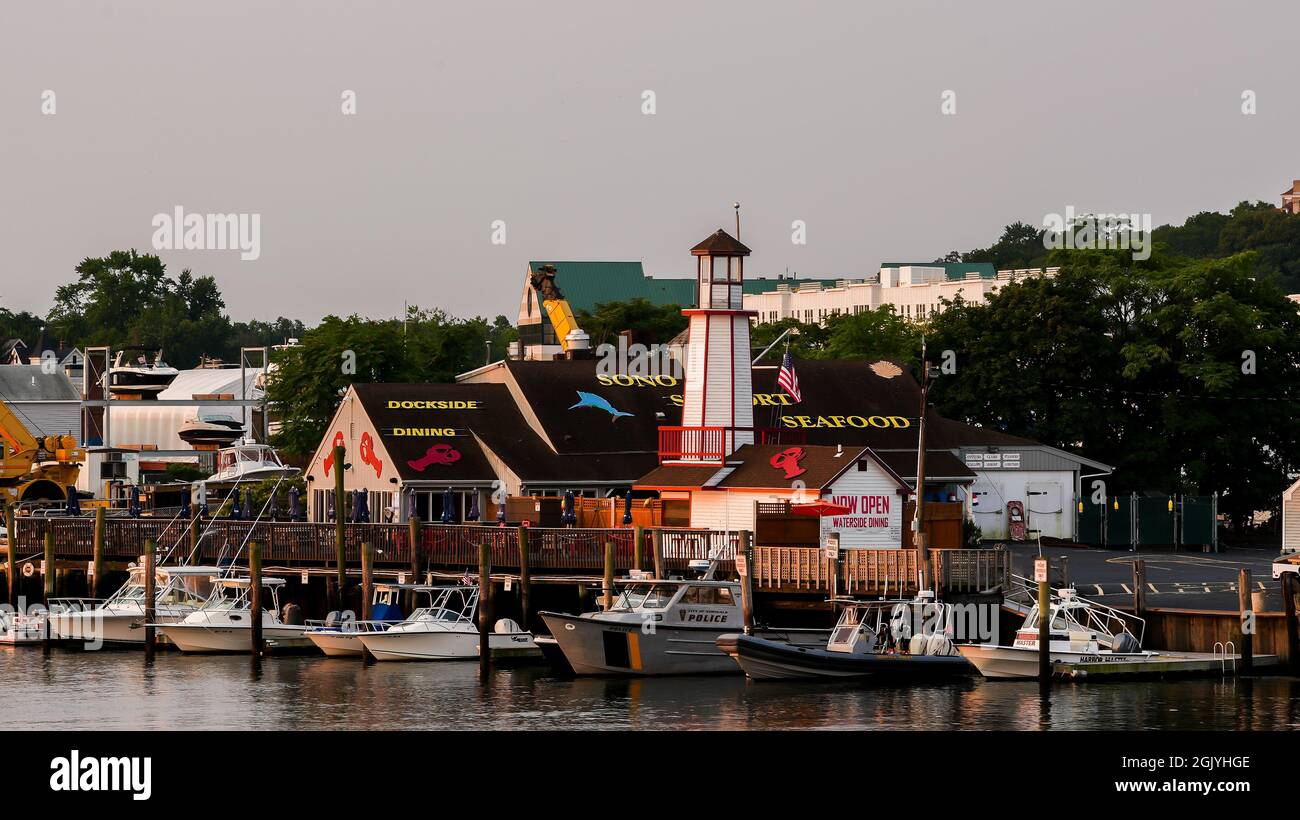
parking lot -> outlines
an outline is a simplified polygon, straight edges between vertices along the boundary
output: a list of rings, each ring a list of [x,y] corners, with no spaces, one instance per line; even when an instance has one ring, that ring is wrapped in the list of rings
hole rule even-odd
[[[1253,589],[1267,593],[1265,610],[1281,610],[1280,583],[1272,579],[1272,562],[1279,555],[1275,549],[1237,548],[1218,553],[1155,551],[1126,551],[1059,547],[1042,549],[1051,564],[1053,581],[1059,580],[1063,566],[1070,581],[1082,595],[1113,605],[1123,605],[1133,601],[1133,561],[1140,558],[1146,562],[1147,606],[1193,609],[1238,610],[1237,584],[1240,570],[1250,569]],[[1014,572],[1032,578],[1032,562],[1038,554],[1038,546],[1032,542],[1007,545],[1014,555]]]

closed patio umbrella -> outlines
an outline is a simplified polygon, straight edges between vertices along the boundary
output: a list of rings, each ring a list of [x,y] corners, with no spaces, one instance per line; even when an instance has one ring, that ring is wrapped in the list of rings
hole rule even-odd
[[[242,518],[242,513],[240,495],[237,490],[233,493],[232,506],[230,513],[230,518],[233,520],[238,520]]]
[[[297,487],[291,487],[289,494],[289,517],[291,521],[296,521],[303,519],[300,496],[300,492]]]
[[[622,521],[623,525],[628,525],[632,524],[632,490],[629,488],[626,493],[625,498],[624,514]]]
[[[443,507],[441,517],[441,523],[452,523],[454,519],[453,513],[454,495],[450,485],[445,490],[443,496]]]
[[[270,499],[269,516],[272,521],[277,521],[280,514],[280,510],[278,502],[278,493],[273,491]]]
[[[79,501],[79,497],[75,486],[67,486],[67,498],[66,513],[71,516],[81,516],[81,511]]]
[[[370,519],[370,513],[368,507],[368,493],[363,491],[358,491],[354,493],[352,519],[354,523],[369,523]]]
[[[414,489],[410,489],[407,496],[408,502],[408,507],[407,511],[408,515],[408,520],[416,518],[419,514],[418,509],[418,497]]]
[[[243,518],[246,520],[253,518],[254,514],[254,506],[251,491],[251,489],[245,489],[244,496],[244,503]]]
[[[575,494],[571,490],[565,492],[563,500],[562,523],[567,526],[571,526],[576,525],[575,498]]]
[[[191,517],[192,513],[192,505],[190,493],[188,491],[182,495],[179,517],[183,519],[187,519]]]
[[[479,493],[476,491],[470,496],[470,506],[466,516],[467,520],[470,521],[477,522],[480,516],[478,497]]]
[[[497,507],[497,513],[496,517],[497,521],[501,526],[505,525],[507,519],[506,514],[506,494],[502,489],[495,500]]]
[[[138,485],[131,485],[130,492],[129,513],[131,517],[139,517],[141,514],[141,507],[140,490]]]

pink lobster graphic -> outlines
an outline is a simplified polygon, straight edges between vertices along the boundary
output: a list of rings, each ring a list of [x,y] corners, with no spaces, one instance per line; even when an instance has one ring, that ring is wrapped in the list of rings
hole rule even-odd
[[[416,460],[410,460],[406,463],[413,469],[422,472],[431,464],[453,464],[461,459],[461,453],[449,444],[439,443],[429,447],[424,456]]]

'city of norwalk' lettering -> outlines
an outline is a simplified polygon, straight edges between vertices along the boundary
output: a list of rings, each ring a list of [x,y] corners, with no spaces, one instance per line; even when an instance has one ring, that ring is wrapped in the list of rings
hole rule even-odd
[[[477,409],[481,406],[481,402],[474,400],[388,400],[387,409],[424,409],[431,410],[454,409]]]

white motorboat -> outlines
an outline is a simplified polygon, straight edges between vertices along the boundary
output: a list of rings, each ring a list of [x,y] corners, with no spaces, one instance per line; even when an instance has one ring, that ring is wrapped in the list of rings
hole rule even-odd
[[[159,348],[143,347],[126,347],[117,351],[109,373],[109,392],[115,396],[127,394],[155,397],[175,379],[179,371],[162,361],[162,352]]]
[[[413,587],[417,592],[428,596],[429,605],[416,610],[405,620],[385,630],[359,633],[356,638],[378,661],[449,660],[469,660],[479,658],[479,633],[475,617],[479,600],[479,588],[475,585],[441,586],[420,586]],[[511,619],[499,619],[489,635],[489,649],[496,656],[541,656],[531,634],[523,630]]]
[[[219,451],[217,457],[217,472],[206,479],[206,484],[227,484],[259,481],[297,475],[300,470],[284,465],[272,447],[245,440],[245,442]]]
[[[1176,674],[1204,674],[1234,669],[1237,655],[1143,650],[1140,646],[1146,624],[1140,617],[1082,598],[1072,588],[1057,590],[1051,597],[1049,611],[1049,650],[1052,675],[1060,677],[1081,678],[1104,676],[1160,676]],[[1017,679],[1036,678],[1039,674],[1039,606],[1032,605],[1011,646],[988,644],[961,644],[956,648],[984,677],[992,679]]]
[[[177,434],[180,439],[188,444],[228,446],[245,437],[245,426],[243,422],[228,414],[199,414],[182,422]]]
[[[250,594],[252,581],[248,577],[214,578],[212,594],[202,607],[177,622],[155,624],[162,635],[184,653],[245,653],[251,651],[252,612]],[[279,590],[285,583],[284,578],[264,577],[261,584],[270,594],[272,609],[260,612],[263,638],[269,651],[283,651],[310,648],[314,645],[304,634],[308,626],[284,624],[279,616]]]
[[[138,566],[131,569],[126,583],[103,602],[86,599],[58,599],[52,603],[51,626],[53,637],[63,641],[81,641],[89,644],[96,643],[144,645],[146,582],[144,567]],[[213,591],[213,579],[224,571],[217,566],[175,566],[156,568],[155,575],[154,623],[168,623],[181,620],[204,605]]]
[[[7,645],[18,646],[39,644],[44,640],[46,615],[44,612],[28,614],[9,612],[0,612],[0,645]]]
[[[398,596],[404,590],[415,590],[423,588],[418,585],[394,584],[376,584],[372,601],[372,618],[368,620],[353,620],[350,612],[333,612],[323,621],[307,621],[308,628],[304,635],[328,657],[361,657],[365,650],[358,636],[364,633],[385,631],[403,620],[397,605]]]

